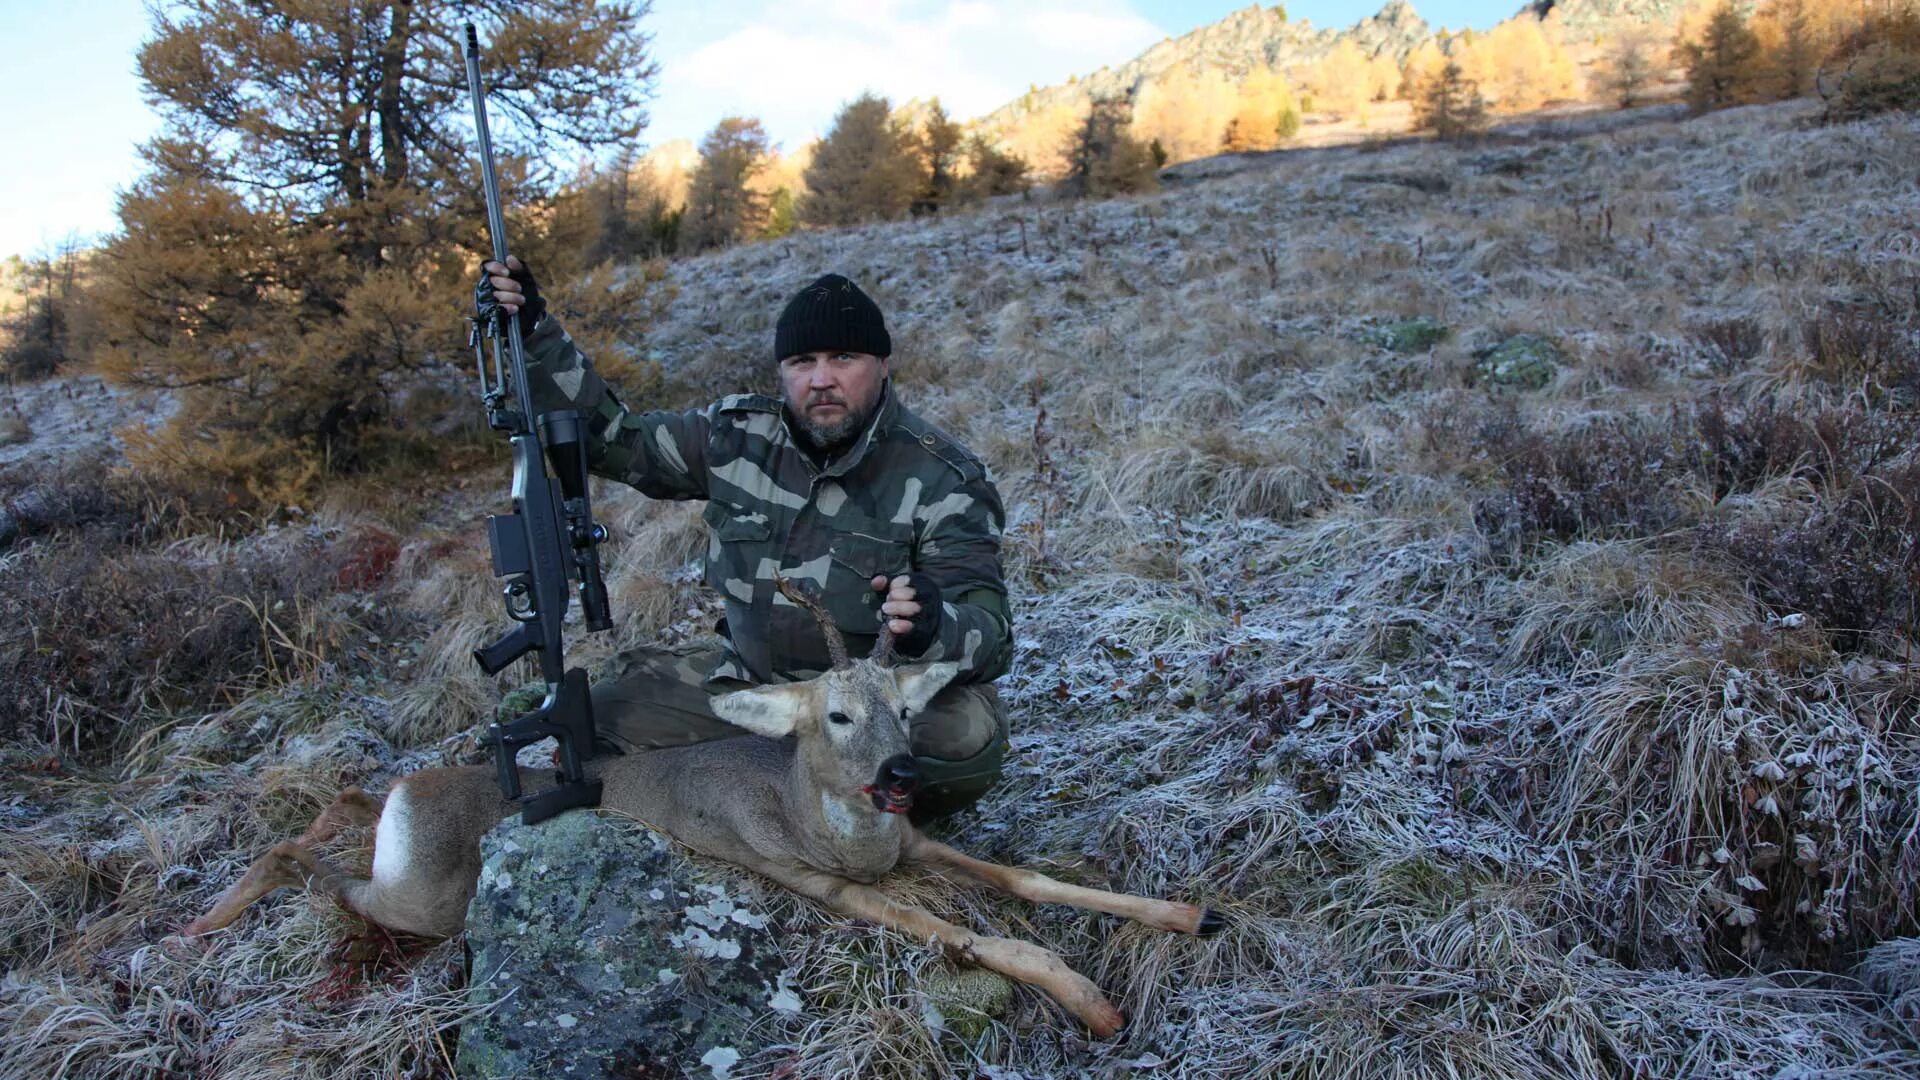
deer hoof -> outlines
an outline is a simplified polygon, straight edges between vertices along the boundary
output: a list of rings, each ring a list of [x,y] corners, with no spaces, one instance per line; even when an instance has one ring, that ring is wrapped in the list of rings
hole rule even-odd
[[[1114,1037],[1125,1025],[1125,1017],[1120,1011],[1109,1004],[1102,1003],[1102,1008],[1093,1016],[1086,1018],[1090,1032],[1097,1038],[1104,1039]]]
[[[1200,936],[1210,936],[1217,933],[1225,927],[1226,921],[1221,915],[1211,909],[1204,909],[1196,926],[1195,933]]]

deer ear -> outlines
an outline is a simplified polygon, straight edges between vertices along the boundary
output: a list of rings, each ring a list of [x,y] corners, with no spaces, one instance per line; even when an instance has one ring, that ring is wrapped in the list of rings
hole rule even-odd
[[[711,705],[716,716],[750,732],[772,738],[777,738],[792,734],[800,718],[808,714],[812,707],[810,683],[790,683],[754,687],[725,694],[711,700]]]
[[[897,685],[907,708],[915,713],[923,711],[929,701],[956,676],[960,665],[952,660],[907,666],[894,669]]]

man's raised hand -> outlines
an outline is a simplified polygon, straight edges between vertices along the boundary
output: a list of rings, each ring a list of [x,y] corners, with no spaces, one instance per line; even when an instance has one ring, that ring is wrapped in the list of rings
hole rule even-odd
[[[497,318],[500,311],[517,317],[523,336],[530,334],[544,312],[546,306],[530,269],[515,256],[509,256],[506,264],[488,259],[482,266],[482,275],[475,288],[476,313],[483,322]]]
[[[931,648],[937,637],[942,613],[940,590],[932,580],[919,571],[909,571],[890,578],[883,575],[874,576],[871,583],[874,590],[885,593],[881,611],[896,639],[895,648],[902,657],[917,658]]]

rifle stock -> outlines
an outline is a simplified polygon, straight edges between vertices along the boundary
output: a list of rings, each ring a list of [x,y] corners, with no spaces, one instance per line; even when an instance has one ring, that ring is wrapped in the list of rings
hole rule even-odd
[[[536,653],[549,692],[540,706],[524,716],[490,725],[487,740],[493,748],[499,784],[505,797],[521,806],[523,821],[531,824],[573,807],[598,805],[601,782],[585,778],[582,764],[595,753],[595,727],[585,673],[565,666],[563,631],[571,580],[577,581],[585,624],[591,632],[612,627],[596,546],[606,538],[605,529],[593,521],[588,487],[584,419],[578,411],[558,410],[536,415],[518,318],[503,314],[496,322],[475,328],[474,344],[490,426],[508,434],[515,466],[510,491],[514,512],[488,518],[488,532],[494,573],[507,580],[503,592],[507,614],[517,625],[473,655],[483,671],[492,676],[528,653]],[[465,62],[478,139],[493,260],[505,265],[508,257],[503,209],[491,145],[476,28],[465,27]],[[521,791],[515,761],[518,749],[549,737],[558,740],[560,764],[555,786],[532,796]],[[480,343],[483,336],[492,346],[492,378]],[[505,408],[506,384],[510,378],[514,408]]]

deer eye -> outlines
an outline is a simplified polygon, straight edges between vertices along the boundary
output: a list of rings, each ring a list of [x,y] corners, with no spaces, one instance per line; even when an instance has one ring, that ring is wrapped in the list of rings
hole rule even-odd
[[[852,723],[851,718],[843,712],[838,711],[834,711],[829,714],[828,718],[832,723],[844,725]]]

